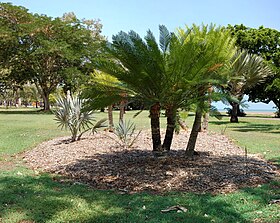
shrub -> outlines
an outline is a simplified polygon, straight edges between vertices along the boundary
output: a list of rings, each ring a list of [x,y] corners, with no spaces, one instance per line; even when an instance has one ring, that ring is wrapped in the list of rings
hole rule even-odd
[[[130,148],[135,142],[141,132],[140,130],[136,135],[135,132],[136,126],[133,122],[129,121],[128,122],[124,121],[120,121],[118,125],[115,128],[114,133],[118,138],[120,141],[120,143],[119,144],[125,148]]]
[[[58,123],[58,127],[69,129],[71,133],[71,142],[75,141],[80,140],[81,136],[86,132],[90,130],[93,132],[95,132],[97,128],[104,127],[104,122],[105,124],[106,119],[99,120],[94,126],[93,122],[96,121],[92,115],[92,111],[83,111],[83,100],[77,95],[73,97],[69,95],[66,97],[58,96],[56,101],[58,108],[54,111],[55,119]]]

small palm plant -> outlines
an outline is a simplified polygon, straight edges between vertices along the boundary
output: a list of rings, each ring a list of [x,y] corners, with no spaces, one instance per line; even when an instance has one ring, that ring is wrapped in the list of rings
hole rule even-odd
[[[69,129],[71,133],[71,141],[78,141],[84,133],[90,130],[94,133],[98,127],[99,128],[104,127],[104,122],[105,124],[106,119],[102,119],[94,124],[93,123],[95,120],[92,115],[92,111],[83,111],[83,101],[78,95],[74,96],[67,95],[66,97],[58,96],[56,100],[57,106],[58,104],[58,109],[54,111],[55,119],[58,123],[58,127]]]
[[[141,131],[139,131],[136,135],[135,132],[136,126],[133,122],[129,121],[127,122],[123,120],[121,120],[117,126],[115,128],[114,134],[117,136],[120,141],[120,143],[119,144],[125,148],[130,148],[135,142],[139,135],[140,135]]]

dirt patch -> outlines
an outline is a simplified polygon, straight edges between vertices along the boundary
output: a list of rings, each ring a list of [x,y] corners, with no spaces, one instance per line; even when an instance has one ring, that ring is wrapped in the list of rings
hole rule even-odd
[[[216,193],[233,191],[239,188],[250,186],[254,186],[268,182],[279,175],[276,167],[268,163],[264,160],[256,156],[250,155],[246,158],[243,150],[236,146],[224,135],[200,133],[197,141],[196,150],[200,154],[192,160],[188,160],[184,155],[184,150],[188,141],[189,132],[182,132],[178,135],[175,134],[171,152],[168,157],[160,159],[153,157],[151,150],[151,136],[149,131],[143,131],[139,137],[133,148],[125,150],[118,145],[115,141],[111,139],[113,133],[102,132],[92,136],[87,136],[80,141],[70,144],[67,137],[54,139],[43,143],[36,148],[24,154],[24,160],[34,169],[60,174],[77,182],[85,183],[99,189],[112,189],[124,192],[152,191],[156,192],[179,191],[206,192]]]

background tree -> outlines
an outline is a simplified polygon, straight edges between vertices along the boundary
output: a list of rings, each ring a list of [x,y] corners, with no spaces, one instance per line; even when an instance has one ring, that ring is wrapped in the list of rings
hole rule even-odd
[[[21,66],[19,64],[21,60],[20,59],[21,51],[23,51],[25,46],[20,40],[19,36],[24,36],[25,32],[26,26],[31,23],[32,19],[32,15],[24,7],[18,6],[14,6],[9,3],[0,3],[0,68],[1,72],[0,77],[0,83],[2,90],[2,96],[3,96],[10,101],[14,98],[14,94],[15,90],[22,86],[25,81],[25,77],[20,75],[21,70]],[[9,100],[7,97],[9,94]]]
[[[93,71],[91,59],[96,56],[99,42],[103,39],[100,35],[100,30],[101,26],[97,26],[96,23],[85,20],[79,20],[73,15],[60,18],[54,18],[42,15],[28,13],[26,9],[8,4],[0,4],[4,12],[0,22],[6,27],[1,30],[3,36],[7,32],[12,33],[15,51],[2,63],[11,69],[11,77],[18,81],[23,82],[28,80],[35,84],[44,101],[44,110],[50,110],[49,100],[49,96],[56,88],[60,84],[66,85],[72,89],[75,84],[80,85],[79,80],[82,75],[89,70]],[[28,21],[17,18],[22,14],[27,14]],[[10,47],[8,43],[4,50],[9,52]],[[11,17],[18,21],[15,25]]]
[[[266,28],[262,26],[257,29],[248,27],[241,25],[230,26],[228,27],[237,40],[237,45],[242,48],[248,50],[249,53],[256,54],[262,57],[268,64],[274,73],[273,75],[266,78],[266,81],[256,85],[254,87],[247,89],[245,93],[249,95],[249,101],[257,102],[261,102],[268,103],[272,101],[275,104],[278,111],[278,115],[280,116],[279,110],[280,110],[280,51],[279,44],[280,46],[280,32],[277,30],[269,28]]]
[[[259,56],[250,54],[245,50],[241,51],[239,49],[231,59],[227,67],[227,72],[229,76],[229,81],[225,90],[229,94],[230,98],[235,98],[235,100],[230,100],[228,101],[232,107],[230,122],[238,122],[238,115],[239,105],[242,100],[246,90],[251,88],[258,84],[260,84],[266,80],[264,79],[272,74],[272,73],[268,66],[264,63],[263,59]]]

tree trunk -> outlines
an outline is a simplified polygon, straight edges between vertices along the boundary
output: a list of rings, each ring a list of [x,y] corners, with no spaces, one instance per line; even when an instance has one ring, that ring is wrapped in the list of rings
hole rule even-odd
[[[44,92],[42,96],[43,97],[44,105],[44,111],[49,111],[50,109],[49,94],[45,92]]]
[[[172,141],[175,127],[176,117],[176,110],[172,107],[170,107],[166,109],[167,123],[166,131],[164,141],[162,146],[164,151],[170,151]]]
[[[113,131],[114,126],[113,121],[113,106],[111,105],[109,106],[108,107],[108,113],[109,127],[109,132],[113,132],[114,130]]]
[[[196,143],[197,137],[199,132],[201,128],[201,122],[202,114],[200,110],[199,111],[199,107],[196,112],[194,121],[190,136],[187,147],[186,152],[186,156],[189,157],[193,157]]]
[[[209,112],[205,113],[204,113],[203,117],[202,130],[207,132],[208,131],[209,117]],[[211,105],[212,101],[211,97],[213,90],[213,88],[209,83],[210,87],[209,85],[207,92],[208,90],[208,99],[207,104],[208,102],[208,107],[209,111],[211,109]]]
[[[202,130],[207,132],[208,130],[209,117],[209,113],[207,112],[208,113],[204,113],[203,118],[202,126]]]
[[[126,104],[125,100],[123,100],[120,102],[119,109],[120,109],[119,116],[119,122],[123,122],[123,118],[125,113],[125,102]]]
[[[232,107],[230,122],[233,123],[238,123],[238,114],[239,104],[235,102],[233,102],[231,103]]]
[[[276,117],[280,118],[280,99],[277,100],[277,99],[273,100],[272,100],[276,106],[277,111],[275,113]]]
[[[161,155],[162,151],[161,143],[160,126],[160,105],[161,104],[157,103],[152,106],[151,106],[150,110],[151,128],[152,137],[153,147],[153,151],[156,156],[159,155]]]
[[[35,85],[39,93],[43,99],[44,105],[44,109],[42,110],[47,111],[51,110],[50,109],[50,107],[49,96],[52,89],[52,88],[45,86],[40,85],[39,83],[35,82]]]

